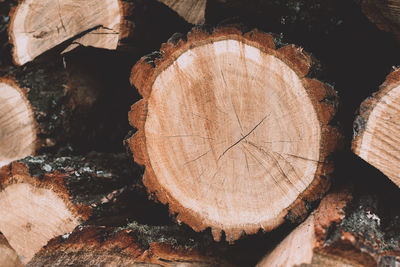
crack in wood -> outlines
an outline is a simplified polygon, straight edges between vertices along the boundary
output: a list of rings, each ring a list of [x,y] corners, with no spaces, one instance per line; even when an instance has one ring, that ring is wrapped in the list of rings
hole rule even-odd
[[[257,129],[257,127],[263,123],[266,118],[270,116],[270,114],[267,114],[258,124],[245,135],[240,138],[240,139],[230,146],[218,157],[217,161],[219,161],[221,158],[223,156],[232,148],[236,145],[238,144],[253,132]]]

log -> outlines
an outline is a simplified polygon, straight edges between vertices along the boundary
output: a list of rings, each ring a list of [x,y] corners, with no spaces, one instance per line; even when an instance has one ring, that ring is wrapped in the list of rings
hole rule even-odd
[[[175,0],[159,0],[157,1],[161,2],[169,7],[177,13],[182,17],[188,22],[192,24],[198,25],[206,23],[205,22],[205,13],[207,0],[187,0],[183,1]]]
[[[175,36],[167,43],[162,45],[161,51],[141,59],[132,69],[131,82],[144,98],[132,106],[129,118],[131,125],[139,130],[127,141],[137,163],[145,165],[146,169],[143,181],[149,192],[153,193],[160,202],[168,204],[171,213],[177,213],[177,222],[184,222],[197,231],[211,227],[215,240],[220,240],[223,230],[229,243],[239,239],[243,232],[254,235],[260,228],[268,232],[286,220],[295,221],[303,217],[312,202],[320,198],[329,187],[329,175],[333,168],[329,156],[335,148],[339,133],[335,127],[328,125],[334,115],[336,107],[336,93],[330,86],[307,76],[314,61],[300,48],[290,45],[276,49],[272,35],[256,31],[242,32],[230,26],[209,31],[196,28],[185,39]]]
[[[386,207],[382,206],[382,198],[372,193],[360,194],[352,190],[344,189],[326,196],[321,202],[317,210],[311,215],[276,247],[270,252],[258,263],[256,267],[273,266],[277,267],[282,266],[288,267],[295,266],[362,266],[366,267],[379,266],[397,266],[400,262],[399,253],[400,249],[398,237],[398,211],[392,215],[385,214]]]
[[[377,27],[381,30],[393,33],[400,42],[400,0],[393,0],[389,1],[383,0],[362,0],[362,9],[364,13],[368,18],[371,22],[375,23]]]
[[[132,170],[128,168],[129,164],[128,158],[123,154],[91,153],[84,157],[75,156],[71,157],[57,157],[48,155],[44,156],[28,157],[5,166],[0,169],[0,230],[20,257],[23,263],[27,263],[35,253],[53,237],[70,232],[78,225],[85,223],[105,225],[118,225],[126,223],[126,218],[131,218],[132,214],[143,215],[147,211],[139,212],[152,206],[147,205],[145,199],[139,203],[144,207],[135,207],[135,202],[130,195],[139,192],[143,189],[135,185],[135,178],[140,177],[140,172],[137,168]]]
[[[29,155],[54,152],[62,148],[67,148],[75,154],[84,154],[93,150],[107,152],[121,152],[125,150],[121,142],[131,128],[126,118],[126,113],[131,103],[139,99],[138,93],[131,89],[129,82],[129,73],[132,66],[130,58],[123,53],[117,54],[98,49],[81,47],[65,55],[63,59],[49,55],[36,60],[21,67],[9,66],[0,67],[0,85],[2,92],[0,99],[0,166]]]
[[[72,233],[52,239],[46,246],[41,249],[27,265],[29,267],[44,266],[143,266],[155,267],[160,266],[173,267],[171,266],[193,267],[230,266],[223,257],[219,256],[214,250],[210,239],[204,239],[186,230],[183,230],[175,225],[171,226],[150,226],[138,224],[134,222],[120,228],[94,226],[78,227]]]
[[[13,248],[11,248],[8,242],[4,236],[0,233],[0,266],[5,267],[22,267],[23,265],[19,259],[17,254],[16,253]]]
[[[387,76],[385,81],[380,87],[379,91],[374,94],[363,102],[360,107],[359,112],[354,122],[354,133],[352,145],[353,152],[367,162],[378,169],[397,185],[400,186],[400,154],[398,149],[400,134],[400,127],[399,123],[400,117],[398,113],[398,103],[400,99],[400,70],[395,70]]]
[[[96,0],[85,1],[83,5],[79,0],[60,1],[60,7],[58,1],[42,0],[19,1],[13,0],[5,0],[4,9],[0,7],[0,16],[5,17],[0,22],[0,41],[3,46],[0,50],[7,60],[11,57],[8,53],[12,53],[14,63],[20,65],[32,60],[42,54],[49,54],[66,53],[80,46],[89,46],[111,50],[116,50],[129,54],[145,54],[159,48],[160,43],[165,41],[175,32],[187,32],[190,28],[190,24],[165,5],[155,0],[108,0],[104,1]],[[13,47],[13,52],[8,42],[9,37]],[[15,6],[19,5],[9,13],[10,7]],[[42,4],[47,7],[38,9]]]
[[[123,0],[89,0],[84,2],[76,0],[55,1],[49,0],[28,0],[26,1],[21,1],[11,14],[9,32],[10,40],[13,46],[13,56],[14,62],[18,65],[22,65],[32,60],[43,53],[56,46],[66,41],[73,41],[72,47],[67,47],[65,51],[69,51],[79,44],[81,45],[107,49],[116,49],[124,39],[129,37],[133,31],[133,26],[132,22],[126,19],[132,13],[133,3]]]
[[[81,121],[74,116],[81,115],[84,122],[84,115],[94,104],[98,95],[97,81],[88,79],[80,80],[79,75],[70,76],[61,59],[43,64],[30,64],[22,68],[7,67],[5,72],[0,71],[0,88],[2,93],[0,100],[0,166],[48,148],[53,148],[66,143],[73,130],[73,121]],[[76,84],[79,79],[81,84],[77,86]]]

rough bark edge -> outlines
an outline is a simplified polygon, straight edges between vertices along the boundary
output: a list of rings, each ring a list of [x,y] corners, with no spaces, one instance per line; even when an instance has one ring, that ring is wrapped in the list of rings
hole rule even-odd
[[[79,226],[72,232],[68,234],[56,237],[49,241],[47,245],[42,248],[26,266],[43,266],[41,260],[55,256],[54,261],[58,260],[57,256],[62,256],[70,258],[71,253],[77,255],[87,253],[103,253],[116,254],[120,257],[136,263],[156,264],[167,267],[176,262],[206,263],[210,266],[231,266],[222,258],[216,256],[217,253],[206,244],[211,241],[196,238],[192,239],[187,237],[186,232],[173,226],[149,226],[132,223],[125,227],[119,228],[99,226]],[[189,243],[182,242],[181,238]]]
[[[310,203],[320,199],[330,187],[329,175],[333,170],[329,157],[336,147],[340,132],[328,124],[336,111],[337,101],[336,92],[330,87],[316,80],[305,78],[313,64],[312,58],[301,49],[291,45],[276,50],[273,35],[256,30],[243,32],[234,27],[222,27],[209,30],[197,27],[192,29],[185,39],[180,36],[174,36],[166,43],[161,46],[160,52],[156,52],[144,57],[133,67],[130,79],[131,83],[138,89],[143,99],[132,106],[129,116],[129,120],[132,126],[139,130],[128,140],[130,148],[137,163],[146,167],[143,181],[150,194],[154,195],[161,203],[169,205],[169,209],[172,214],[177,214],[177,219],[179,223],[183,222],[189,225],[196,231],[201,231],[210,226],[215,240],[220,241],[223,230],[228,241],[233,242],[241,237],[243,233],[254,234],[260,230],[271,231],[286,220],[293,222],[304,219],[310,208]],[[234,39],[259,49],[265,53],[275,56],[292,68],[301,80],[313,104],[320,121],[322,139],[321,144],[319,162],[314,180],[302,194],[285,210],[275,219],[271,221],[228,228],[208,219],[204,219],[196,213],[185,208],[167,192],[159,184],[152,168],[146,148],[145,131],[145,122],[147,114],[147,100],[150,96],[152,85],[159,74],[170,65],[183,53],[189,49],[209,43],[228,39]],[[327,106],[330,107],[328,112],[320,112],[326,110]],[[327,98],[332,101],[328,104]]]
[[[357,112],[353,125],[353,132],[352,149],[355,154],[358,155],[360,154],[360,147],[362,143],[366,129],[368,128],[368,123],[369,117],[374,108],[379,104],[383,96],[384,96],[393,89],[398,86],[400,86],[400,69],[396,69],[388,75],[387,74],[385,81],[380,86],[378,91],[374,93],[369,97],[364,100],[361,104],[359,109]]]
[[[124,39],[129,38],[132,34],[132,29],[135,25],[130,21],[125,19],[130,16],[134,7],[132,2],[128,2],[127,0],[118,0],[118,7],[119,5],[121,19],[119,27],[119,36],[118,47]],[[19,61],[16,55],[15,36],[13,32],[13,26],[16,14],[18,13],[18,10],[23,2],[20,0],[19,1],[18,5],[11,8],[9,13],[10,21],[8,28],[9,43],[10,43],[12,48],[11,51],[12,56],[12,60],[15,65],[21,66],[31,61],[33,61],[36,57],[22,64]],[[57,45],[52,48],[56,47],[66,41],[76,38],[76,35],[71,38],[61,42]],[[42,54],[46,52],[45,50]],[[101,26],[103,25],[98,25]]]
[[[31,104],[28,99],[27,94],[29,90],[30,89],[22,88],[14,78],[5,76],[7,77],[0,77],[0,83],[4,83],[16,89],[19,94],[20,94],[22,99],[23,99],[27,106],[29,111],[29,116],[30,118],[33,123],[32,127],[35,132],[34,134],[36,137],[35,143],[31,145],[33,145],[33,150],[31,154],[34,155],[36,154],[36,150],[37,152],[42,146],[41,142],[39,138],[37,138],[39,131],[39,126],[36,120],[33,108]]]

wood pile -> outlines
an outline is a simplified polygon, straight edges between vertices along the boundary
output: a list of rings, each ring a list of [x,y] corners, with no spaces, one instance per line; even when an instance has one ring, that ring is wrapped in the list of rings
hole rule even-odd
[[[396,204],[400,199],[400,136],[400,107],[400,69],[394,66],[400,62],[398,2],[394,1],[302,0],[276,1],[194,0],[0,0],[0,266],[191,266],[233,266],[400,266],[400,209]]]

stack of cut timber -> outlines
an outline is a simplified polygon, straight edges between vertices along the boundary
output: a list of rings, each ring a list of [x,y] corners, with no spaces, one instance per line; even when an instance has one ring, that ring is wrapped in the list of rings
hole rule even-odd
[[[393,212],[382,200],[386,191],[361,193],[345,182],[329,194],[331,183],[337,183],[333,167],[335,152],[344,142],[336,115],[338,104],[337,92],[320,78],[321,65],[301,47],[283,42],[283,25],[299,23],[328,33],[341,27],[339,14],[325,15],[338,8],[332,0],[291,0],[286,2],[257,0],[250,2],[234,0],[62,0],[0,0],[0,266],[197,266],[330,266],[396,266],[400,264],[399,212]],[[398,123],[397,92],[400,87],[400,71],[396,70],[388,76],[380,91],[364,102],[356,119],[353,151],[385,174],[399,186],[397,137]],[[365,1],[364,10],[380,27],[397,33],[397,1]],[[282,33],[277,35],[235,24],[216,25],[220,20],[236,21],[252,15],[251,25]],[[218,12],[225,10],[240,13],[236,20]],[[279,18],[280,27],[264,27]],[[215,25],[190,27],[213,21]],[[310,40],[300,40],[305,47]]]

